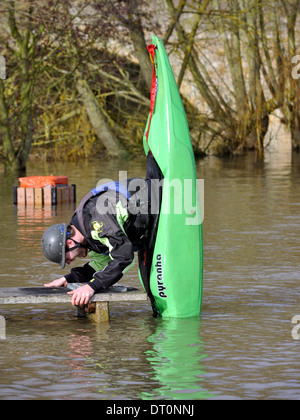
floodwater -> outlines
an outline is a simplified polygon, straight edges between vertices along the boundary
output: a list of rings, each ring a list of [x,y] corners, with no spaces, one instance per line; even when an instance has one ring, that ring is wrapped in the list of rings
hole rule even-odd
[[[70,305],[0,306],[0,315],[5,317],[5,336],[0,341],[0,399],[188,400],[213,399],[300,399],[300,340],[296,339],[300,331],[291,319],[300,313],[300,156],[287,154],[267,156],[264,163],[257,163],[253,157],[222,160],[210,157],[197,163],[198,177],[205,180],[204,249],[204,288],[201,318],[164,320],[153,318],[149,302],[111,303],[110,322],[100,325],[75,317],[75,309]],[[2,287],[25,286],[39,286],[66,273],[43,257],[40,247],[42,233],[51,224],[69,220],[73,209],[67,206],[50,210],[34,208],[18,209],[12,205],[12,181],[0,174],[0,216],[1,238],[0,280]],[[119,170],[128,171],[128,176],[144,176],[145,163],[142,158],[140,162],[100,161],[76,164],[29,164],[28,175],[43,174],[68,175],[71,183],[76,184],[78,200],[102,178],[119,179]],[[126,285],[140,287],[136,268],[131,270],[120,282]]]

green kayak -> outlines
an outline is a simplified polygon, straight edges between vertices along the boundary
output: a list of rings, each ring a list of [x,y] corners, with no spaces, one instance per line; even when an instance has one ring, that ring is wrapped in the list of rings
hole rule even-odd
[[[146,126],[143,142],[146,155],[156,162],[162,184],[162,192],[160,202],[160,212],[152,227],[152,250],[148,251],[148,258],[144,258],[144,266],[148,266],[148,279],[140,265],[140,276],[143,284],[151,298],[154,310],[162,317],[191,317],[200,315],[202,292],[203,270],[203,255],[202,222],[200,212],[200,198],[197,186],[197,178],[194,155],[191,142],[187,120],[180,95],[167,54],[162,41],[159,37],[152,36],[152,44],[148,47],[153,63],[153,68],[150,112]]]

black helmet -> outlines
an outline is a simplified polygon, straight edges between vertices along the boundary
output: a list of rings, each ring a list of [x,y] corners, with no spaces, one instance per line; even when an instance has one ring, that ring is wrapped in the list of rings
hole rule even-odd
[[[65,248],[66,244],[67,232],[67,224],[61,223],[62,224],[57,224],[50,227],[45,231],[42,238],[41,246],[45,257],[49,260],[56,263],[60,264],[60,268],[65,268],[66,255]]]

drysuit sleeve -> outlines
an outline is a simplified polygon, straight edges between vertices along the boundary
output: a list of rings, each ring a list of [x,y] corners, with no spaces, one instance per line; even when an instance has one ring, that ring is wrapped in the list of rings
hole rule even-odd
[[[64,275],[68,283],[85,283],[93,280],[94,275],[96,271],[102,270],[108,263],[111,258],[107,255],[98,253],[94,251],[90,251],[89,254],[91,261],[83,266],[79,267],[72,268],[70,274]]]
[[[124,271],[130,268],[134,260],[134,253],[132,244],[125,234],[121,230],[110,236],[99,237],[100,242],[108,248],[109,252],[109,258],[107,261],[107,265],[102,269],[94,272],[93,279],[88,285],[96,292],[107,289],[108,288],[120,280],[123,275]]]
[[[95,269],[91,267],[92,266],[88,263],[84,265],[85,266],[72,268],[70,273],[64,276],[65,277],[67,282],[70,283],[84,283],[89,281],[92,279],[95,272]]]
[[[112,236],[102,237],[98,239],[109,249],[109,255],[103,255],[92,251],[88,254],[93,260],[81,267],[72,268],[70,273],[65,276],[68,283],[88,283],[95,293],[108,288],[119,281],[123,275],[131,266],[134,262],[134,253],[132,244],[125,234],[121,231]]]

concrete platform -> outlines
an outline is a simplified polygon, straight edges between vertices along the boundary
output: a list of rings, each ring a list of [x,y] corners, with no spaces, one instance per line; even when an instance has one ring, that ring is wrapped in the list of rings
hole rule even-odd
[[[69,287],[50,288],[44,287],[19,287],[21,288],[6,287],[0,288],[0,305],[13,304],[31,304],[58,303],[71,303],[72,297],[66,293],[70,291],[82,286],[83,284],[72,283],[74,284],[69,284]],[[111,287],[105,291],[95,294],[91,299],[89,303],[85,308],[81,308],[80,313],[82,317],[84,312],[90,314],[94,313],[93,317],[98,322],[108,321],[109,317],[109,302],[143,301],[147,301],[147,294],[138,290],[138,289],[131,287],[117,285]]]

